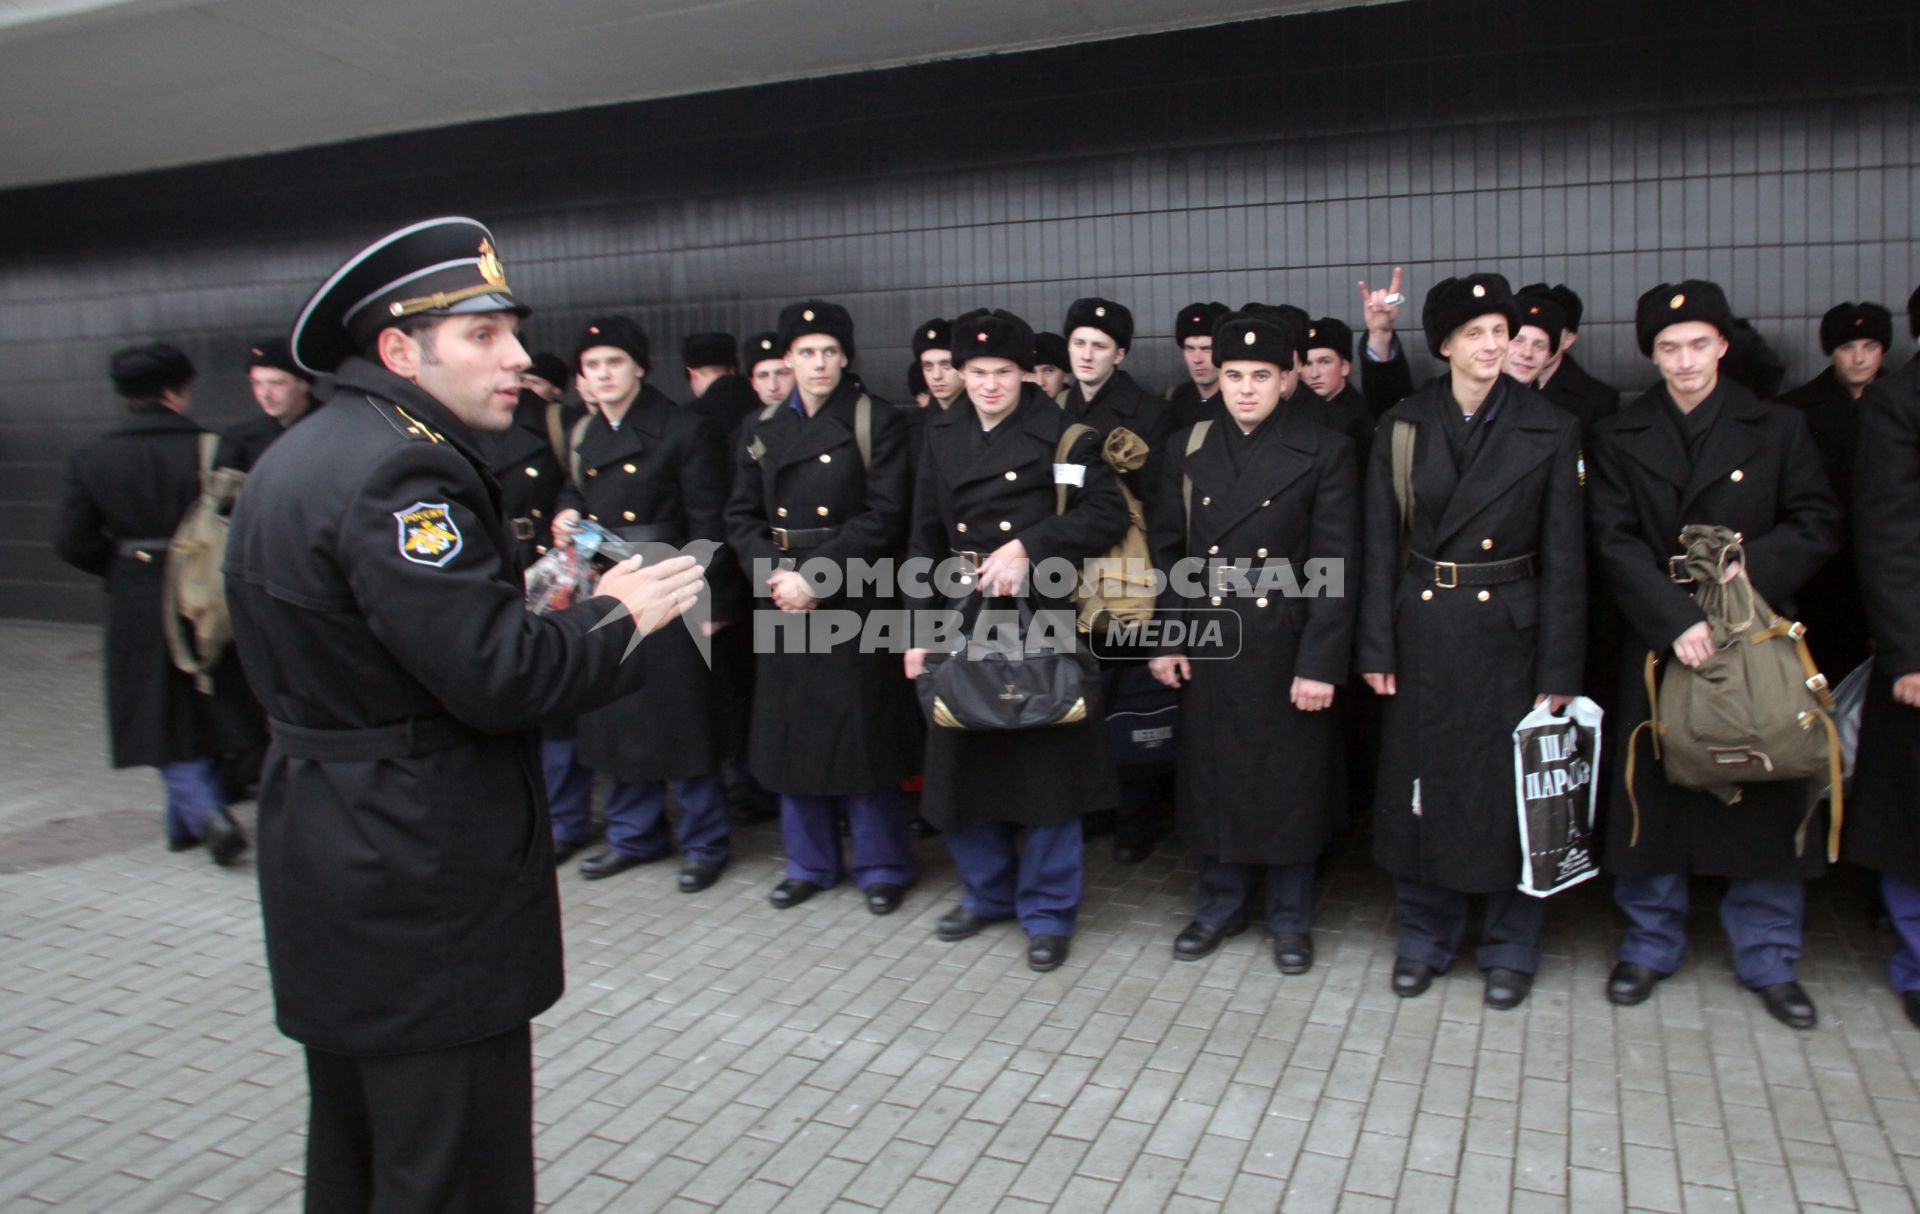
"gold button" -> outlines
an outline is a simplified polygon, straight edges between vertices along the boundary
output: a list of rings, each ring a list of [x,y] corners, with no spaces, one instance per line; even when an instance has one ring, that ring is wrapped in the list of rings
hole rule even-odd
[[[1421,597],[1423,601],[1431,600],[1433,597],[1433,591],[1430,589],[1422,590]]]
[[[1731,475],[1730,479],[1734,482],[1741,482],[1744,478],[1744,471],[1736,469]]]
[[[816,514],[822,517],[827,517],[830,513],[830,508],[824,505],[816,507]]]
[[[419,427],[409,426],[406,433],[419,435],[420,432]]]
[[[1264,559],[1269,555],[1269,550],[1263,547],[1256,550],[1256,557]]]
[[[1480,545],[1483,550],[1491,550],[1493,547],[1493,540],[1490,538],[1483,538]]]
[[[632,522],[636,520],[636,515],[634,511],[629,510],[623,512],[623,517],[625,521]]]
[[[775,514],[779,517],[784,518],[788,516],[788,510],[784,507],[778,507]]]
[[[833,461],[831,455],[827,453],[822,453],[819,457],[819,462],[825,464],[829,464]]]
[[[524,469],[525,476],[537,478],[540,474],[538,467],[529,466]]]
[[[589,468],[586,473],[590,477],[597,477],[598,473],[598,468]]]
[[[1004,478],[1009,481],[1016,481],[1018,478],[1018,472],[1010,470],[1004,473]]]
[[[999,522],[998,527],[1001,531],[1006,532],[1012,529],[1011,521],[1003,520]]]
[[[963,575],[960,578],[960,582],[964,585],[970,585],[973,581],[972,575]]]
[[[1203,496],[1202,501],[1202,506],[1209,506],[1211,503],[1211,496]]]
[[[538,554],[545,554],[547,551],[547,547],[543,545],[537,545],[536,550]]]
[[[136,550],[134,556],[137,561],[144,563],[151,563],[153,558],[150,552],[143,550]]]
[[[1262,508],[1269,507],[1271,504],[1271,499],[1263,500],[1261,504]]]
[[[598,522],[598,518],[597,514],[590,513],[588,516],[589,520]]]
[[[969,530],[966,523],[962,522],[956,524],[956,529],[959,533],[964,534]]]
[[[1265,597],[1256,598],[1256,606],[1260,608],[1265,608],[1268,606],[1269,600]]]
[[[1210,546],[1208,553],[1210,555],[1217,555],[1220,550],[1218,544]]]
[[[1213,596],[1210,601],[1212,606],[1218,607],[1222,605],[1223,599],[1219,596]]]
[[[543,517],[542,511],[539,509],[533,509],[531,512],[531,517],[538,519]]]
[[[633,474],[637,472],[637,468],[635,464],[631,463],[627,463],[623,465],[623,470],[628,474]]]
[[[1484,590],[1479,591],[1477,597],[1480,602],[1489,602],[1492,596],[1490,590]]]

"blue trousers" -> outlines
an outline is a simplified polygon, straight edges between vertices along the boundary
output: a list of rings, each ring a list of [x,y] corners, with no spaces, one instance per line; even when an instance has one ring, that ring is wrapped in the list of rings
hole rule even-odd
[[[674,849],[664,804],[669,781],[614,781],[610,787],[606,804],[608,843],[613,850],[624,855],[651,858],[662,856]],[[729,859],[730,826],[723,782],[718,774],[670,781],[674,796],[680,807],[679,847],[684,859],[723,862]]]
[[[1889,983],[1896,992],[1920,991],[1920,884],[1883,874],[1881,881],[1882,895],[1896,935],[1896,945],[1888,967]]]
[[[1475,961],[1483,970],[1498,967],[1536,975],[1541,965],[1539,939],[1544,918],[1545,900],[1511,890],[1481,895],[1463,893],[1396,876],[1394,884],[1401,922],[1395,949],[1399,957],[1424,963],[1442,972],[1449,969],[1464,937],[1473,897],[1485,898],[1479,947],[1475,951]]]
[[[550,806],[550,814],[555,842],[565,844],[583,844],[591,835],[590,805],[593,772],[577,762],[577,741],[572,738],[560,739],[543,739],[541,743],[541,760]]]
[[[1735,972],[1742,984],[1753,989],[1794,980],[1801,949],[1805,901],[1805,884],[1797,880],[1771,880],[1732,878],[1720,908],[1722,923],[1732,947]],[[1642,877],[1615,877],[1614,900],[1630,921],[1619,951],[1620,961],[1638,963],[1665,974],[1677,970],[1686,956],[1686,921],[1689,905],[1688,877],[1683,872]]]
[[[1018,847],[1016,834],[1021,828],[1009,823],[990,823],[946,832],[945,837],[965,886],[963,904],[970,913],[987,918],[1016,917],[1030,938],[1043,935],[1072,936],[1084,885],[1084,839],[1079,818],[1061,825],[1026,828],[1025,848]]]
[[[908,813],[898,789],[842,796],[811,796],[780,794],[782,838],[788,857],[786,876],[824,887],[836,886],[849,871],[856,887],[864,891],[877,884],[911,885],[919,873],[913,855]],[[843,873],[836,811],[843,804],[850,827],[850,860]]]
[[[161,765],[158,769],[166,794],[165,827],[168,840],[182,841],[205,838],[208,819],[225,810],[226,802],[217,760],[210,756]]]
[[[1196,920],[1214,929],[1248,918],[1254,899],[1263,882],[1267,926],[1277,936],[1310,933],[1313,921],[1315,864],[1310,863],[1286,865],[1256,865],[1224,862],[1212,857],[1203,858],[1196,894]]]

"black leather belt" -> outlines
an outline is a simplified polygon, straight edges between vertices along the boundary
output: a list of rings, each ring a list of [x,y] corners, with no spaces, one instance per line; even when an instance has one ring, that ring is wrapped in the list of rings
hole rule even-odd
[[[837,527],[823,527],[800,529],[772,527],[770,534],[778,550],[784,552],[816,548],[828,542],[841,530]]]
[[[1537,556],[1532,553],[1500,561],[1466,563],[1434,560],[1416,553],[1409,553],[1409,569],[1438,588],[1451,589],[1463,586],[1488,586],[1524,580],[1537,576]]]
[[[684,536],[683,527],[677,523],[654,523],[650,524],[634,524],[612,529],[613,533],[621,539],[631,543],[658,542],[673,544],[682,543]]]
[[[392,725],[344,729],[322,729],[299,726],[271,718],[269,723],[274,745],[289,757],[308,760],[346,762],[401,758],[448,750],[486,736],[447,715],[409,719]]]

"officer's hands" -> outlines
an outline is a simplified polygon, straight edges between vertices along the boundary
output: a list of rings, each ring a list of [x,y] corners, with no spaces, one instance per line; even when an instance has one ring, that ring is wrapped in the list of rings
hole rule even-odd
[[[1363,673],[1362,677],[1366,684],[1375,694],[1383,696],[1392,696],[1397,694],[1397,687],[1396,676],[1391,673]]]
[[[1564,711],[1574,697],[1570,695],[1556,695],[1548,693],[1541,693],[1536,697],[1535,707],[1539,707],[1542,703],[1546,703],[1551,714],[1558,715]]]
[[[559,546],[566,546],[581,530],[578,524],[580,517],[579,511],[571,508],[558,512],[554,517],[552,527],[554,543]]]
[[[928,650],[923,648],[911,648],[905,652],[904,659],[905,676],[910,680],[916,679],[924,673]]]
[[[703,572],[694,557],[681,556],[651,565],[642,565],[643,558],[636,556],[623,561],[606,571],[597,582],[594,595],[617,597],[635,619],[640,635],[649,635],[681,615],[705,587]]]
[[[1292,683],[1290,694],[1292,704],[1298,710],[1304,712],[1316,712],[1329,708],[1333,703],[1335,688],[1332,684],[1302,677],[1295,677]]]
[[[1897,702],[1910,707],[1920,707],[1920,672],[1901,676],[1895,681],[1892,690],[1893,696]]]
[[[1370,290],[1365,279],[1357,283],[1362,300],[1364,320],[1368,336],[1368,345],[1375,357],[1384,361],[1391,356],[1392,341],[1400,305],[1398,301],[1389,303],[1389,297],[1401,297],[1403,284],[1403,267],[1395,266],[1389,288],[1385,290]]]
[[[818,601],[808,590],[805,580],[798,572],[791,570],[777,570],[767,581],[775,605],[784,612],[803,613],[813,609]]]
[[[1013,540],[993,551],[981,564],[978,575],[980,588],[985,594],[1005,596],[1018,593],[1026,581],[1031,563],[1021,540]]]
[[[1715,649],[1709,624],[1703,620],[1683,632],[1673,643],[1672,647],[1678,660],[1690,668],[1698,668],[1714,657]]]
[[[1170,688],[1177,689],[1192,677],[1190,660],[1184,655],[1163,655],[1149,660],[1149,671],[1157,681]]]

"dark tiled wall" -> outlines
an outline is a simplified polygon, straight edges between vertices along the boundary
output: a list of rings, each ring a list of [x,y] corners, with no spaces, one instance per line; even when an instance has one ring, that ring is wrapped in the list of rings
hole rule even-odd
[[[97,594],[46,547],[67,452],[116,415],[101,368],[114,347],[155,336],[181,343],[203,368],[197,408],[216,421],[250,411],[239,355],[253,335],[283,328],[313,285],[366,238],[427,213],[473,213],[494,226],[515,289],[536,304],[530,344],[561,350],[586,315],[616,309],[636,315],[656,337],[656,376],[684,396],[672,352],[686,331],[764,327],[783,301],[814,293],[847,302],[860,326],[861,370],[882,393],[901,393],[908,333],[919,319],[978,305],[1007,306],[1053,328],[1074,296],[1095,292],[1129,302],[1141,323],[1129,369],[1158,387],[1179,374],[1168,322],[1188,299],[1288,301],[1355,319],[1354,280],[1406,265],[1414,301],[1436,278],[1473,267],[1573,284],[1587,299],[1583,360],[1625,388],[1647,382],[1627,324],[1637,292],[1665,278],[1715,277],[1803,379],[1818,367],[1817,316],[1843,297],[1901,304],[1920,277],[1920,56],[1912,5],[1873,0],[1837,12],[1798,3],[1525,5],[1514,0],[1453,0],[1361,8],[1213,29],[560,115],[538,116],[123,179],[0,194],[13,242],[0,253],[0,497],[15,522],[0,540],[0,614],[97,619]]]

